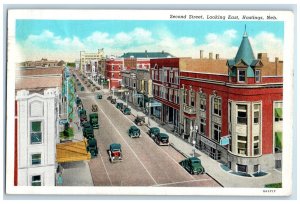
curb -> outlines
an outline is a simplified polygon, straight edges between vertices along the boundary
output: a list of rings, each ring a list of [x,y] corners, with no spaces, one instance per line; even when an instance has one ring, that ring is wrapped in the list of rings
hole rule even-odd
[[[170,143],[170,146],[173,148],[186,158],[190,157],[189,156],[180,150],[176,147],[175,146],[173,143]]]

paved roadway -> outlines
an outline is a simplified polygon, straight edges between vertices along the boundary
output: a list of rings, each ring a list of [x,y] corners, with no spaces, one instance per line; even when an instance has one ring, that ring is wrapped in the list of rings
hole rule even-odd
[[[107,96],[103,94],[103,100],[96,99],[96,94],[90,92],[90,88],[83,92],[78,92],[79,97],[81,97],[84,106],[87,111],[87,114],[91,113],[91,107],[93,103],[98,105],[99,122],[100,126],[99,129],[94,131],[95,137],[98,143],[99,155],[89,161],[90,170],[92,175],[94,186],[182,186],[215,187],[220,187],[220,185],[207,175],[191,175],[179,165],[179,161],[184,160],[183,156],[170,146],[159,146],[151,139],[147,133],[148,128],[144,126],[140,127],[142,137],[138,138],[130,138],[128,135],[128,130],[130,126],[134,125],[133,121],[134,117],[132,115],[126,116],[107,100]],[[110,163],[107,149],[111,143],[120,143],[122,146],[123,158],[123,162]]]

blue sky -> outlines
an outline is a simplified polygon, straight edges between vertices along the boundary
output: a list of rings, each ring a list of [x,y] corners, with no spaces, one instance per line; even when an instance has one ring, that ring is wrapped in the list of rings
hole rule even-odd
[[[110,55],[119,55],[125,52],[142,51],[167,51],[176,56],[181,57],[199,57],[199,50],[203,49],[206,56],[210,52],[219,53],[221,58],[233,58],[241,41],[244,30],[244,26],[247,25],[247,31],[255,53],[262,52],[267,52],[270,58],[278,57],[282,59],[282,54],[284,31],[283,22],[270,22],[264,21],[260,22],[226,21],[158,21],[146,20],[142,21],[132,20],[128,21],[118,20],[99,20],[95,21],[77,20],[17,20],[16,27],[16,39],[19,52],[19,57],[23,60],[34,60],[42,57],[46,57],[50,59],[63,59],[68,61],[72,61],[79,58],[79,51],[84,50],[88,52],[96,52],[98,48],[104,48],[105,54]]]

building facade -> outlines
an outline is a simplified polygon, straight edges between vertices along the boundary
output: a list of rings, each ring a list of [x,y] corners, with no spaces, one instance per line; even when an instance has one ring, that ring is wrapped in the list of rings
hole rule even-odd
[[[117,90],[121,88],[122,77],[121,76],[121,72],[123,69],[123,62],[124,62],[122,58],[111,57],[106,59],[106,65],[105,63],[106,69],[105,67],[106,73],[106,77],[105,77],[108,82],[109,90]]]
[[[212,59],[211,54],[209,59],[188,59],[180,66],[180,128],[183,135],[181,136],[189,142],[195,141],[195,146],[211,157],[224,163],[231,169],[236,172],[251,174],[262,171],[268,171],[275,168],[281,168],[282,132],[282,105],[283,89],[282,66],[283,63],[276,58],[274,62],[270,62],[265,53],[259,53],[257,58],[255,58],[246,32],[245,33],[235,58],[231,60],[221,60],[217,54],[216,59]]]
[[[180,108],[179,103],[179,90],[180,86],[179,79],[179,70],[180,58],[164,58],[160,59],[150,59],[151,69],[150,73],[153,85],[152,86],[153,93],[154,99],[158,102],[162,104],[161,106],[157,106],[152,110],[152,114],[163,122],[171,125],[175,128],[178,128],[179,124],[179,112]]]
[[[95,53],[87,53],[84,51],[80,51],[80,70],[81,72],[86,74],[89,77],[95,81],[99,81],[98,80],[100,74],[98,62],[104,59],[104,50],[103,48],[101,49],[97,49],[99,50]]]
[[[58,126],[59,98],[58,100],[59,93],[59,89],[46,89],[43,94],[35,93],[30,93],[26,90],[17,91],[16,102],[16,111],[15,122],[16,127],[15,136],[15,149],[17,154],[15,156],[15,185],[22,186],[55,186],[56,164],[56,144],[58,140]]]

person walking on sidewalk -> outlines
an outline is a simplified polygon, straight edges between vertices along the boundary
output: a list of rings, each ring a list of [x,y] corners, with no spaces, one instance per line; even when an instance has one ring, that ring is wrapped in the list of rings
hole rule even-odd
[[[63,181],[62,172],[60,172],[58,176],[57,183],[58,186],[63,186]]]

